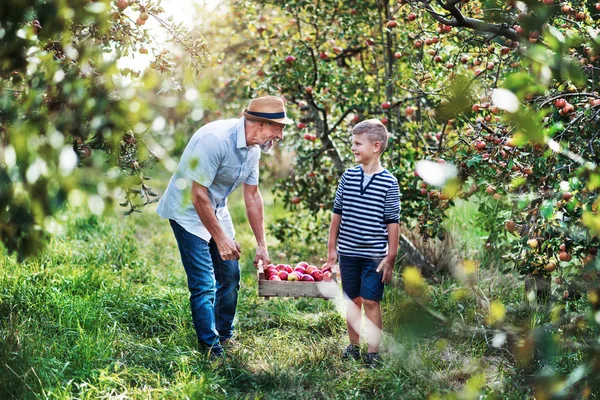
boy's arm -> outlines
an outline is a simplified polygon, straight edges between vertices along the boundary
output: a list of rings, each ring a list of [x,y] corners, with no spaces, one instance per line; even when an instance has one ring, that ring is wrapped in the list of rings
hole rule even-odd
[[[328,253],[327,262],[328,266],[332,267],[336,264],[337,260],[337,250],[336,250],[341,220],[341,214],[333,213],[329,231],[328,246]]]
[[[383,270],[382,281],[384,283],[390,282],[393,276],[393,270],[395,262],[397,255],[399,239],[399,223],[389,223],[388,226],[388,254],[381,262],[377,269],[377,273]]]

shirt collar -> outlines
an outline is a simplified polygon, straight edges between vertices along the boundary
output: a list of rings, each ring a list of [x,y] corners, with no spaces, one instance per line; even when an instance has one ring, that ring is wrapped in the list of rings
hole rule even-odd
[[[237,133],[237,148],[248,148],[245,135],[244,123],[245,119],[241,117],[236,127]]]

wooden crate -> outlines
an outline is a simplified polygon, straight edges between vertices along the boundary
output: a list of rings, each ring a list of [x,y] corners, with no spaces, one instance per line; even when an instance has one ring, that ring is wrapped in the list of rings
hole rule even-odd
[[[327,282],[323,281],[317,282],[295,281],[271,281],[265,278],[264,269],[260,264],[257,271],[258,279],[258,291],[259,297],[263,297],[268,300],[271,297],[292,297],[296,299],[303,297],[330,299],[337,297],[338,291],[337,272],[332,270],[332,281]]]

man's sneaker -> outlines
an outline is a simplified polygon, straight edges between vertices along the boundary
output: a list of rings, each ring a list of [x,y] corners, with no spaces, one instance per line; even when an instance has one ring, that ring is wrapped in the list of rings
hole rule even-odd
[[[222,340],[220,343],[221,347],[226,350],[235,350],[241,347],[241,344],[236,340],[232,338],[227,338],[229,339]]]
[[[366,356],[364,361],[367,366],[373,368],[377,368],[381,366],[382,364],[382,360],[380,355],[376,352],[369,352]]]
[[[359,360],[361,357],[361,353],[360,348],[358,345],[354,344],[349,344],[345,349],[342,354],[342,360],[346,360],[351,358],[355,360]]]
[[[215,360],[222,359],[224,355],[224,351],[222,347],[220,346],[216,346],[210,347],[202,345],[199,346],[199,351],[203,354],[210,360]]]

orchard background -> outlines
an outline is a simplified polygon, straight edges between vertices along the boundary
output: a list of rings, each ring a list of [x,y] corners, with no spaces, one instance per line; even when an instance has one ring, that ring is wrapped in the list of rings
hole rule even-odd
[[[596,258],[600,228],[598,209],[600,130],[600,4],[589,1],[354,1],[350,0],[230,1],[217,7],[189,6],[198,16],[189,27],[171,18],[170,6],[157,1],[9,0],[0,4],[0,394],[2,398],[190,397],[207,398],[598,398],[600,394],[600,285]],[[205,361],[196,350],[183,273],[172,233],[152,211],[188,139],[199,126],[217,118],[238,117],[250,98],[267,94],[283,95],[295,124],[271,157],[262,157],[262,190],[265,194],[271,258],[277,262],[322,261],[336,181],[352,162],[348,138],[352,126],[365,118],[380,118],[392,134],[383,162],[401,183],[403,234],[428,261],[417,267],[410,251],[398,258],[395,283],[389,287],[383,304],[385,367],[374,371],[338,360],[346,341],[340,303],[307,299],[258,299],[255,272],[251,264],[253,243],[238,193],[231,203],[243,251],[243,278],[238,325],[241,344],[219,368]]]

